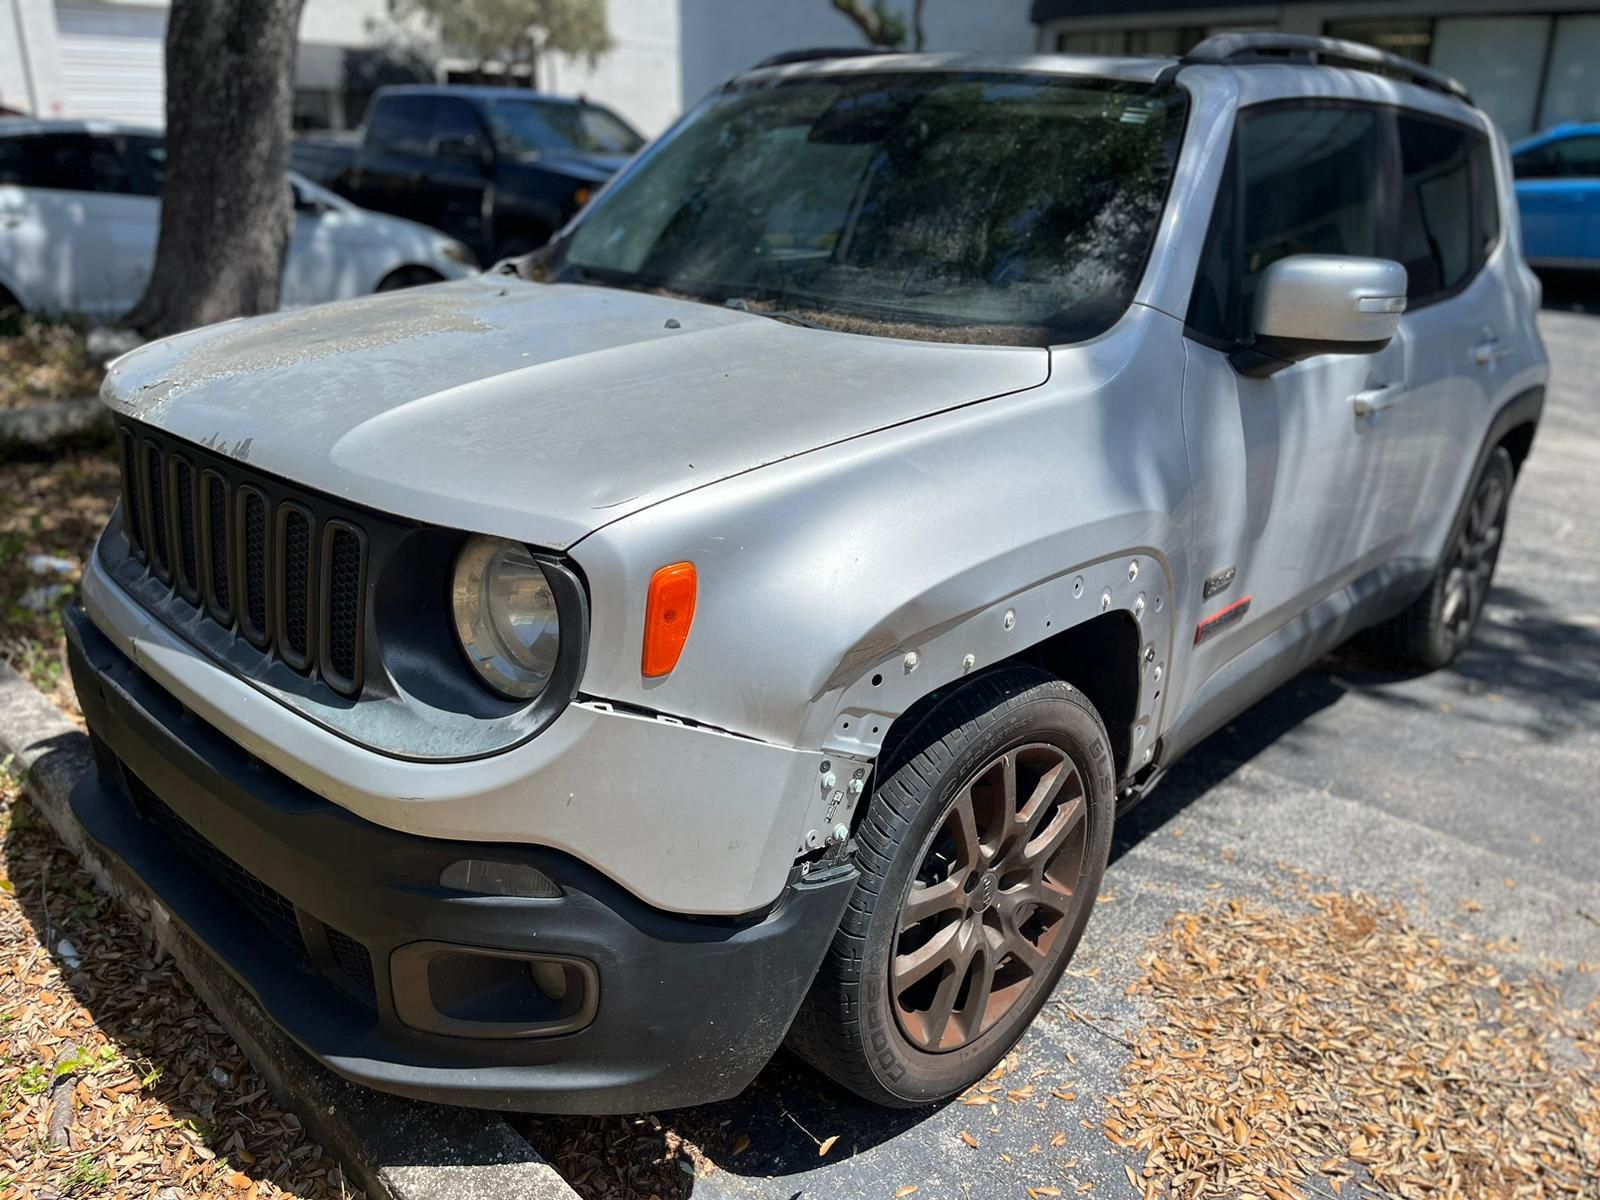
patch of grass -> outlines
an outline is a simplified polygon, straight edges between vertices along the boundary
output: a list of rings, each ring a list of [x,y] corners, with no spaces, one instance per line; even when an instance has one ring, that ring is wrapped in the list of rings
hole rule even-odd
[[[102,370],[92,362],[88,354],[84,330],[70,322],[41,320],[25,314],[10,313],[0,328],[0,410],[91,395],[98,390]]]
[[[63,1181],[67,1192],[74,1195],[95,1193],[105,1188],[111,1183],[110,1169],[104,1164],[97,1162],[92,1155],[84,1154],[74,1160]]]

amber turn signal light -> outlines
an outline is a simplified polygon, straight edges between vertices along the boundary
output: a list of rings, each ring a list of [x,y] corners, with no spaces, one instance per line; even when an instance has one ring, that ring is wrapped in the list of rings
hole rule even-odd
[[[693,562],[680,562],[661,567],[653,575],[648,589],[642,657],[642,674],[648,678],[668,675],[676,666],[689,634],[694,614],[697,590],[697,573]]]

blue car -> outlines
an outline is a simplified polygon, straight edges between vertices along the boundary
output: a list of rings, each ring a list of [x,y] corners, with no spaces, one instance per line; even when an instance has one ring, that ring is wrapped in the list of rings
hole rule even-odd
[[[1515,189],[1520,210],[1525,254],[1534,267],[1600,267],[1600,122],[1573,122],[1557,126],[1513,146]]]

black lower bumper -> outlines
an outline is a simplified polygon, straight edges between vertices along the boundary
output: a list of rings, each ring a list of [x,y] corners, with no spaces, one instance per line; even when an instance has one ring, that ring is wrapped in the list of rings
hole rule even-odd
[[[590,868],[558,852],[525,845],[463,843],[412,836],[365,821],[271,769],[188,711],[115,648],[80,611],[67,618],[70,666],[101,769],[74,789],[72,806],[92,840],[138,876],[167,910],[229,969],[288,1034],[325,1065],[356,1082],[426,1100],[511,1110],[596,1114],[668,1108],[728,1098],[749,1083],[780,1043],[837,925],[856,875],[849,866],[795,878],[772,910],[741,921],[687,918],[651,908]],[[390,969],[415,954],[420,943],[545,957],[578,964],[597,1001],[554,1036],[478,1036],[425,1032],[400,1018],[430,1006],[406,989],[429,988],[427,971]],[[439,884],[446,868],[472,858],[527,877],[530,867],[560,886],[555,897],[484,895]],[[458,978],[444,981],[459,1009],[473,1013]],[[714,861],[684,862],[685,871],[716,870]]]

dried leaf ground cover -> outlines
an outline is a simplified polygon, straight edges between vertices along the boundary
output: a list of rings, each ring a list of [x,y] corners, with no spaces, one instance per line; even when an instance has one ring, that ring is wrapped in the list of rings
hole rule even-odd
[[[85,451],[47,462],[19,462],[0,465],[0,655],[70,714],[77,712],[67,673],[60,613],[70,599],[94,541],[110,516],[119,488],[119,470],[110,452]]]
[[[5,841],[0,886],[0,1200],[55,1200],[98,1197],[150,1200],[352,1196],[335,1167],[304,1135],[296,1118],[279,1109],[247,1061],[167,958],[157,959],[125,912],[101,893],[6,778],[0,781],[0,827]],[[41,942],[47,920],[57,943],[54,955]]]
[[[69,323],[46,322],[9,310],[0,312],[0,410],[93,395],[98,389],[102,372],[89,358],[83,331]]]
[[[1552,978],[1513,975],[1494,964],[1497,949],[1459,933],[1438,936],[1416,926],[1399,903],[1302,887],[1289,907],[1232,899],[1176,916],[1142,962],[1144,974],[1132,989],[1152,1000],[1157,1018],[1139,1034],[1121,1095],[1109,1098],[1105,1135],[1143,1159],[1142,1170],[1129,1169],[1130,1183],[1147,1197],[1299,1197],[1377,1193],[1419,1200],[1600,1196],[1600,1001],[1569,1009]]]

